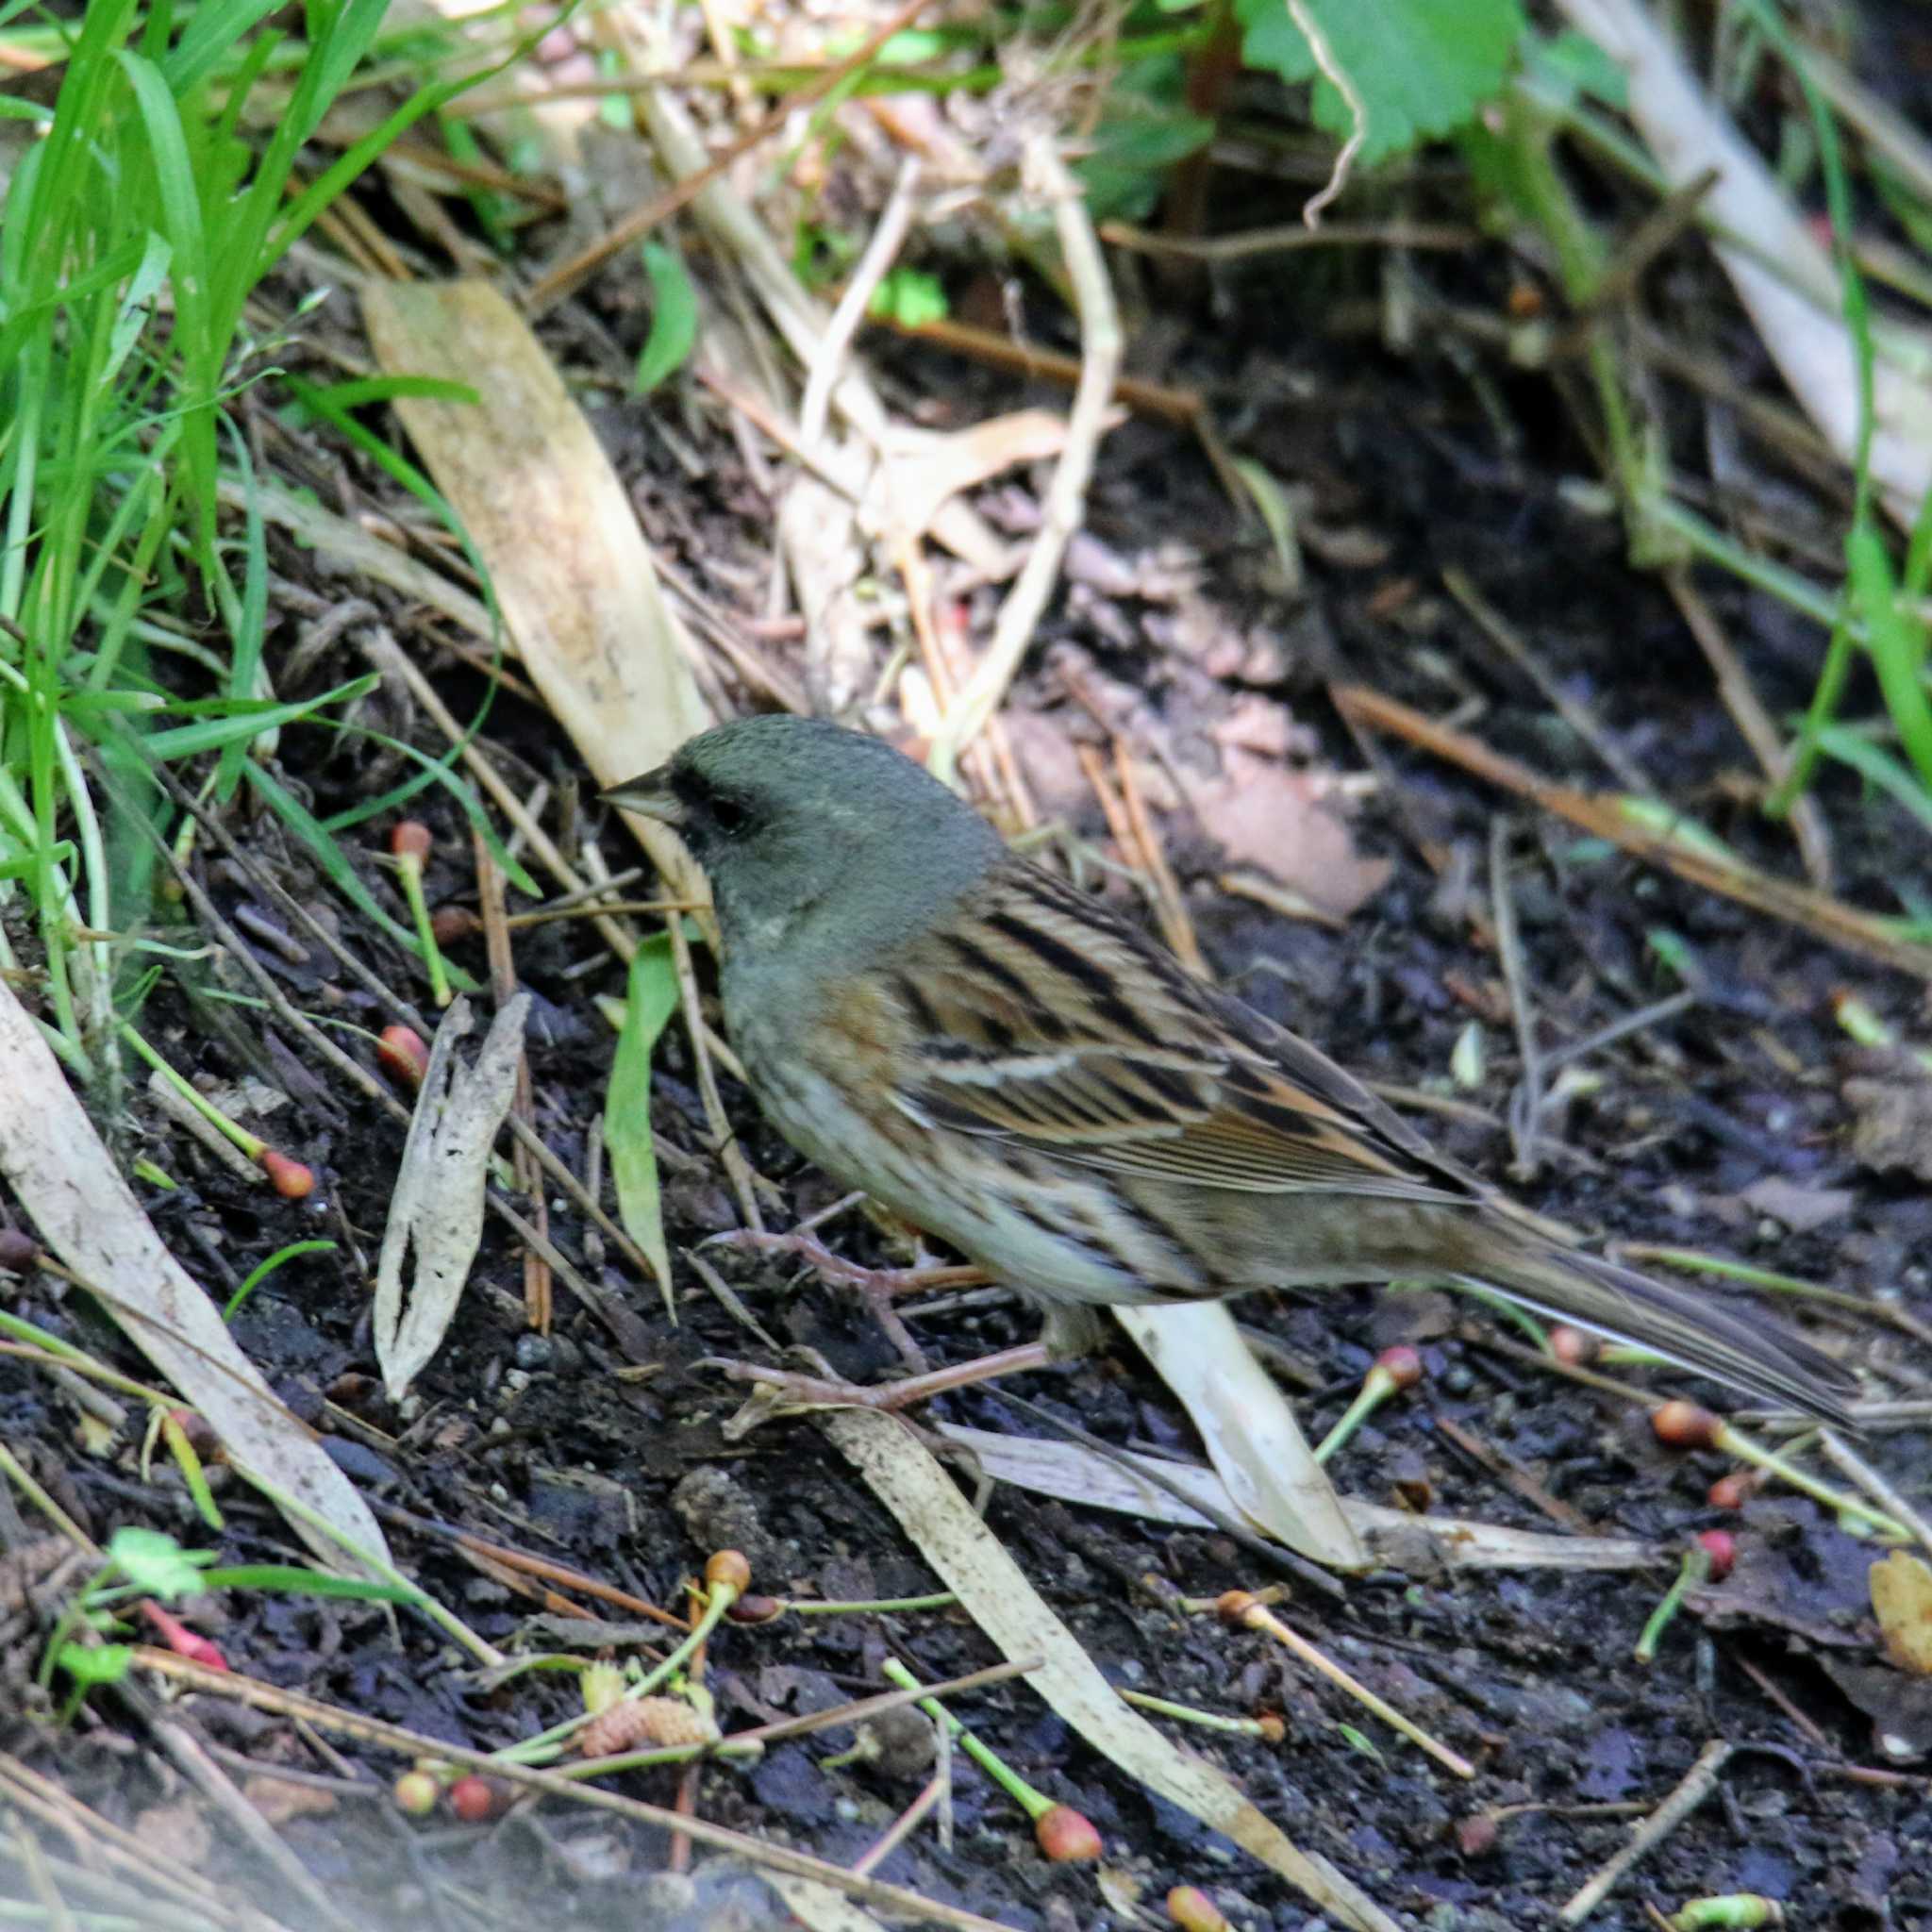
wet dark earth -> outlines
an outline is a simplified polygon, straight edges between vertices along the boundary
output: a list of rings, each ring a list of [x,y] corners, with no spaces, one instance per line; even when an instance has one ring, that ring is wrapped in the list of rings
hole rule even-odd
[[[1592,1078],[1544,1120],[1529,1203],[1598,1235],[1717,1251],[1932,1319],[1932,1206],[1922,1180],[1861,1137],[1859,1086],[1909,1077],[1837,1025],[1833,995],[1854,991],[1905,1036],[1927,1037],[1924,987],[1628,859],[1390,741],[1357,741],[1325,696],[1331,682],[1379,688],[1569,783],[1616,783],[1441,587],[1459,570],[1658,793],[1771,870],[1796,875],[1789,836],[1757,813],[1757,774],[1670,598],[1626,562],[1621,525],[1574,481],[1589,466],[1538,385],[1511,390],[1508,448],[1450,358],[1309,335],[1294,357],[1232,336],[1159,372],[1230,407],[1238,442],[1307,494],[1306,589],[1284,595],[1267,540],[1235,530],[1212,470],[1174,430],[1131,422],[1107,442],[1087,525],[1098,556],[1188,555],[1237,664],[1184,658],[1166,605],[1091,569],[1056,606],[1012,705],[1035,789],[1086,838],[1106,837],[1097,807],[1056,787],[1051,740],[1102,741],[1077,686],[1192,771],[1239,699],[1292,723],[1291,767],[1374,774],[1350,822],[1357,853],[1390,862],[1389,879],[1341,926],[1287,918],[1224,891],[1214,835],[1184,809],[1158,821],[1211,968],[1360,1073],[1453,1104],[1412,1116],[1458,1158],[1502,1178],[1518,1053],[1492,937],[1491,827],[1506,809],[1512,894],[1546,1050],[1688,991],[1688,1003],[1578,1062]],[[1260,1638],[1180,1605],[1285,1577],[1232,1541],[994,1489],[986,1520],[1113,1682],[1222,1713],[1280,1716],[1281,1742],[1161,1724],[1402,1922],[1452,1932],[1544,1926],[1717,1740],[1733,1747],[1713,1790],[1589,1920],[1622,1932],[1706,1894],[1761,1893],[1805,1927],[1932,1924],[1932,1689],[1885,1660],[1867,1592],[1874,1550],[1819,1505],[1774,1485],[1727,1511],[1706,1499],[1726,1458],[1660,1448],[1641,1408],[1550,1374],[1494,1313],[1426,1292],[1248,1298],[1241,1313],[1305,1367],[1304,1427],[1325,1431],[1381,1346],[1415,1341],[1429,1373],[1338,1457],[1342,1489],[1527,1529],[1642,1538],[1659,1553],[1652,1570],[1381,1573],[1327,1591],[1294,1574],[1280,1614],[1478,1769],[1454,1779]],[[383,1399],[370,1343],[364,1263],[379,1243],[402,1129],[321,1068],[291,1078],[292,1042],[208,1030],[207,1004],[171,976],[147,1011],[176,1064],[229,1081],[252,1070],[291,1096],[275,1125],[324,1178],[302,1205],[239,1186],[136,1100],[118,1144],[157,1154],[184,1185],[143,1199],[169,1244],[221,1299],[283,1243],[321,1236],[340,1248],[280,1267],[237,1316],[237,1337],[372,1500],[408,1571],[502,1649],[582,1647],[588,1599],[465,1557],[453,1529],[518,1547],[673,1610],[712,1550],[743,1550],[758,1591],[792,1599],[897,1599],[938,1587],[891,1518],[808,1418],[726,1439],[739,1396],[702,1358],[758,1346],[680,1257],[738,1220],[675,1024],[658,1050],[654,1124],[685,1158],[663,1174],[678,1319],[558,1200],[550,1237],[629,1314],[613,1327],[560,1288],[553,1335],[525,1331],[522,1253],[493,1222],[456,1328],[401,1414]],[[698,1851],[696,1886],[664,1879],[665,1834],[550,1803],[486,1825],[407,1824],[389,1807],[397,1756],[339,1737],[331,1761],[283,1720],[202,1695],[176,1712],[238,1783],[251,1763],[337,1780],[280,1833],[352,1920],[377,1925],[771,1924],[785,1916],[772,1894]],[[1024,1929],[1158,1920],[1170,1886],[1201,1886],[1238,1926],[1307,1927],[1311,1908],[1274,1876],[1090,1752],[1028,1690],[1011,1682],[961,1700],[958,1712],[1029,1780],[1100,1827],[1108,1873],[1047,1863],[1016,1805],[960,1764],[947,1845],[919,1831],[874,1875]],[[537,1673],[488,1690],[425,1622],[360,1606],[229,1592],[196,1609],[235,1669],[439,1739],[494,1748],[573,1714],[575,1679]],[[707,1683],[725,1732],[871,1694],[890,1657],[936,1682],[1000,1660],[964,1615],[941,1607],[728,1624],[709,1644]],[[699,1816],[850,1863],[930,1775],[920,1731],[885,1725],[868,1759],[848,1726],[779,1744],[749,1770],[707,1766],[693,1784]],[[623,986],[588,929],[563,923],[519,935],[538,1131],[576,1174],[589,1168],[612,1040],[590,997]],[[21,1718],[39,1649],[20,1621],[0,1622],[0,1726],[8,1749],[130,1825],[184,1799],[178,1774],[148,1741],[149,1693],[106,1690],[63,1732]],[[139,1441],[81,1454],[66,1402],[34,1371],[0,1360],[7,1443],[97,1539],[132,1521],[207,1540],[172,1472],[139,1479]],[[654,541],[691,574],[765,554],[756,493],[719,433],[715,472],[694,486],[634,422],[605,422]],[[1932,907],[1932,853],[1901,809],[1827,771],[1819,787],[1845,898],[1890,914]],[[853,1296],[782,1262],[709,1257],[768,1329],[864,1380],[899,1365]],[[1186,1420],[1123,1340],[1105,1357],[1027,1378],[1020,1392],[1110,1443],[1195,1455]],[[1698,576],[1777,718],[1803,705],[1820,640],[1761,595]],[[1884,1315],[1788,1302],[1778,1310],[1905,1400],[1931,1392],[1932,1355]],[[939,1362],[1032,1338],[1036,1318],[1011,1301],[944,1296],[911,1327]],[[1713,1525],[1737,1533],[1738,1569],[1688,1605],[1645,1669],[1630,1654],[1689,1538]],[[233,821],[245,848],[399,984],[405,960],[259,824]],[[835,1200],[725,1080],[728,1112],[788,1224]],[[503,696],[486,728],[507,770],[568,779],[570,749],[539,711]],[[363,796],[374,775],[317,731],[284,744],[286,775],[323,811]],[[81,1301],[41,1274],[15,1284],[18,1312],[116,1359],[126,1354]],[[394,1017],[316,953],[281,971],[294,996],[375,1030]],[[974,397],[965,416],[1030,400],[905,347],[891,368],[908,391]],[[1932,1431],[1872,1433],[1866,1456],[1922,1509],[1932,1479]],[[436,807],[431,903],[474,904],[466,831]],[[274,1516],[230,1483],[225,1561],[287,1555]],[[1031,1435],[1043,1425],[995,1390],[944,1398],[927,1418]],[[205,1864],[303,1924],[230,1828],[217,1823]],[[891,1237],[849,1211],[825,1238],[858,1261],[904,1260]],[[475,708],[476,675],[420,645],[459,715]],[[669,1805],[680,1776],[657,1770],[617,1787]],[[1461,1086],[1448,1069],[1472,1021],[1485,1053]],[[0,1893],[25,1898],[23,1868],[0,1845]],[[307,672],[318,686],[361,667],[325,653]],[[292,547],[275,568],[337,597]],[[244,876],[210,877],[225,908],[249,899]]]

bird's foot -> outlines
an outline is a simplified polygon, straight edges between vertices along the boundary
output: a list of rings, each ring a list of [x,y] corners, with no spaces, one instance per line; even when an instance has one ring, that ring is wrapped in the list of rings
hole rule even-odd
[[[708,1357],[697,1364],[756,1386],[754,1397],[723,1427],[727,1439],[735,1440],[769,1419],[825,1407],[866,1407],[892,1413],[940,1394],[1014,1373],[1049,1365],[1056,1357],[1043,1342],[1034,1342],[959,1364],[870,1387],[849,1383],[831,1374],[775,1370],[764,1365],[729,1358]]]
[[[949,1265],[887,1270],[864,1268],[834,1253],[809,1233],[775,1233],[742,1229],[718,1238],[713,1243],[755,1254],[795,1256],[823,1279],[857,1289],[878,1324],[916,1376],[927,1373],[927,1360],[894,1307],[894,1297],[920,1290],[974,1284],[987,1279],[982,1270]]]

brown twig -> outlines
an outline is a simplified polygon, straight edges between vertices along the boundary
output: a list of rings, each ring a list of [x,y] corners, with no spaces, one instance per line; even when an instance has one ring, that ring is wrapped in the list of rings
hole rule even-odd
[[[1560,1909],[1557,1922],[1566,1926],[1580,1924],[1608,1894],[1626,1872],[1657,1846],[1711,1794],[1734,1748],[1727,1740],[1717,1740],[1707,1745],[1682,1781],[1642,1823],[1627,1841]]]
[[[702,168],[673,184],[617,223],[606,234],[541,278],[524,298],[525,312],[534,320],[577,288],[596,270],[681,209],[737,161],[791,125],[798,111],[832,90],[838,83],[871,61],[892,37],[909,27],[930,0],[906,0],[851,56],[825,69],[790,94],[756,126],[723,149]]]
[[[858,1876],[837,1865],[699,1819],[681,1819],[670,1808],[631,1799],[586,1783],[328,1705],[303,1693],[280,1689],[233,1671],[217,1672],[159,1648],[134,1646],[132,1665],[205,1694],[308,1722],[413,1759],[421,1756],[496,1777],[533,1792],[602,1810],[663,1830],[681,1828],[698,1842],[764,1867],[820,1881],[879,1911],[957,1928],[958,1932],[1005,1932],[994,1921],[925,1897],[906,1888]]]
[[[1904,937],[1896,922],[1860,910],[1814,889],[1778,878],[1739,858],[1712,854],[1687,840],[1671,838],[1624,811],[1617,798],[1583,792],[1550,781],[1475,739],[1378,692],[1357,686],[1333,688],[1330,696],[1345,716],[1393,734],[1681,878],[1808,932],[1820,940],[1923,980],[1932,980],[1932,946]]]
[[[1790,754],[1717,617],[1695,586],[1688,571],[1680,567],[1666,571],[1663,579],[1713,674],[1721,700],[1774,789],[1781,782],[1790,765]],[[1831,889],[1833,870],[1829,835],[1816,799],[1807,791],[1793,801],[1790,816],[1792,833],[1809,879],[1821,891]]]

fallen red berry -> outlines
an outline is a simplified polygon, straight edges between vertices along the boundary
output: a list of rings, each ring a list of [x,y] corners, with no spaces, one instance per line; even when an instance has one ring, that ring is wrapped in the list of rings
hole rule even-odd
[[[432,847],[432,836],[428,828],[419,821],[406,820],[397,824],[391,830],[390,841],[391,854],[398,858],[421,861],[426,858]]]
[[[1701,1532],[1695,1540],[1708,1556],[1710,1579],[1714,1582],[1724,1580],[1734,1567],[1737,1554],[1736,1540],[1729,1531],[1714,1528]]]
[[[434,1810],[442,1790],[436,1777],[427,1772],[416,1770],[397,1775],[391,1786],[392,1799],[398,1809],[408,1816],[419,1818],[429,1816]]]
[[[1553,1357],[1567,1366],[1583,1366],[1593,1360],[1599,1346],[1595,1337],[1567,1324],[1559,1324],[1549,1329],[1547,1340],[1548,1347]]]
[[[1397,1344],[1385,1349],[1376,1357],[1374,1366],[1386,1374],[1395,1390],[1402,1391],[1412,1387],[1423,1378],[1424,1364],[1418,1350],[1407,1344]]]
[[[398,1024],[385,1027],[378,1038],[377,1058],[384,1070],[411,1087],[419,1087],[426,1072],[429,1055],[427,1046],[413,1028]]]
[[[1662,1404],[1651,1416],[1653,1430],[1659,1442],[1669,1447],[1688,1450],[1713,1446],[1723,1424],[1714,1413],[1697,1404],[1682,1399],[1674,1399]]]
[[[508,1808],[510,1794],[508,1788],[496,1780],[474,1774],[457,1779],[450,1787],[448,1794],[451,1808],[459,1819],[472,1824],[486,1823],[499,1816]]]
[[[273,1148],[264,1147],[257,1158],[258,1163],[267,1174],[275,1191],[286,1199],[296,1200],[307,1198],[315,1189],[315,1177],[312,1170],[303,1163],[281,1154]]]
[[[1227,1932],[1229,1922],[1205,1892],[1194,1886],[1179,1886],[1171,1890],[1165,1900],[1170,1919],[1183,1932]]]
[[[1100,1859],[1104,1846],[1098,1829],[1084,1815],[1063,1804],[1053,1804],[1035,1820],[1035,1836],[1045,1857],[1056,1862],[1091,1862]]]

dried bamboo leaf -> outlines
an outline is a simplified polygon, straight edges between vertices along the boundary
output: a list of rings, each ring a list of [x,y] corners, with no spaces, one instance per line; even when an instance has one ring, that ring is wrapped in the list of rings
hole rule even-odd
[[[1397,1932],[1396,1924],[1349,1879],[1318,1855],[1303,1852],[1210,1765],[1182,1753],[1120,1699],[1088,1654],[1045,1603],[927,1450],[895,1417],[853,1408],[826,1415],[820,1424],[851,1461],[982,1630],[1008,1658],[1038,1654],[1045,1660],[1026,1680],[1086,1741],[1143,1785],[1215,1828],[1288,1880],[1337,1922],[1358,1932]]]
[[[995,1434],[961,1426],[941,1424],[938,1432],[971,1452],[988,1475],[1039,1494],[1182,1526],[1208,1528],[1238,1507],[1216,1471],[1124,1452],[1105,1457],[1076,1443]],[[1657,1547],[1638,1539],[1548,1535],[1463,1519],[1422,1515],[1341,1496],[1341,1508],[1375,1560],[1398,1567],[1623,1571],[1650,1568],[1658,1562]],[[1158,1471],[1162,1482],[1141,1478],[1135,1472],[1141,1467]]]
[[[455,1046],[474,1026],[469,1002],[459,998],[450,1008],[437,1032],[407,1138],[379,1257],[374,1310],[375,1344],[390,1399],[397,1401],[434,1354],[453,1318],[481,1240],[486,1187],[494,1141],[513,1098],[530,995],[519,992],[499,1010],[474,1065],[465,1071],[457,1063]],[[414,1267],[406,1300],[402,1273],[413,1249]]]
[[[1168,1307],[1115,1307],[1113,1314],[1189,1411],[1237,1514],[1247,1517],[1274,1539],[1317,1562],[1344,1572],[1366,1569],[1370,1560],[1322,1465],[1316,1462],[1287,1399],[1251,1353],[1225,1304],[1201,1303]]]
[[[188,1402],[204,1415],[235,1458],[307,1507],[351,1543],[387,1557],[386,1539],[363,1501],[302,1424],[276,1400],[252,1361],[238,1347],[210,1299],[170,1254],[117,1169],[48,1047],[9,986],[0,983],[0,1169],[50,1251],[83,1281],[96,1285],[107,1311]],[[341,1569],[341,1547],[296,1517],[291,1526],[325,1565]]]

